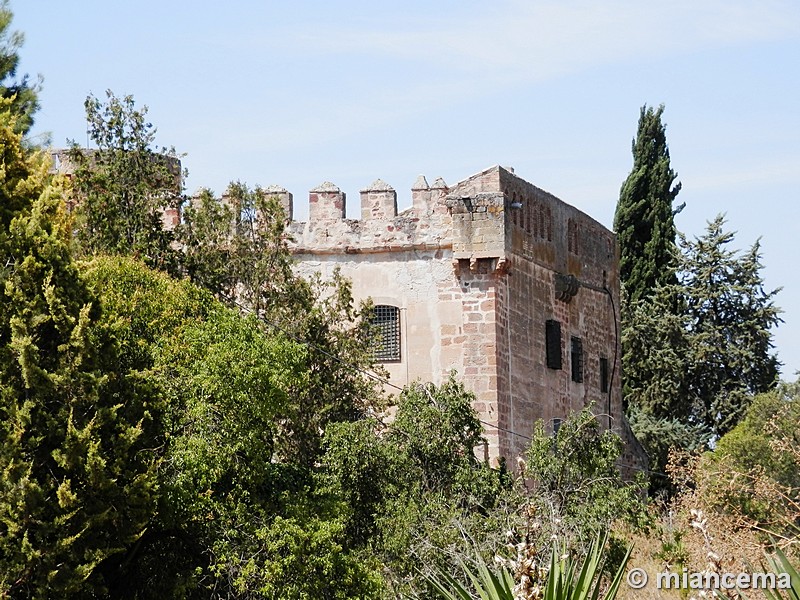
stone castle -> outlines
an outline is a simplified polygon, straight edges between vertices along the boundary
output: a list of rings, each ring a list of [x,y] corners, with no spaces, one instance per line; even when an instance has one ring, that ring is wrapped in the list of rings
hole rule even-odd
[[[477,398],[474,407],[484,424],[486,459],[496,462],[501,456],[512,463],[527,447],[535,420],[542,419],[551,432],[571,413],[591,404],[601,423],[619,434],[626,445],[620,464],[627,473],[646,468],[648,458],[627,425],[621,403],[619,319],[620,293],[616,236],[591,217],[515,175],[513,169],[494,166],[449,187],[441,178],[431,184],[421,175],[412,187],[412,206],[398,214],[396,190],[379,179],[360,192],[361,220],[346,219],[346,195],[329,181],[309,191],[308,221],[293,221],[293,195],[279,185],[264,190],[280,200],[288,217],[287,230],[300,274],[330,276],[337,267],[351,281],[355,300],[371,298],[375,307],[373,321],[382,333],[374,355],[390,374],[390,383],[400,387],[415,380],[442,383],[453,369]],[[179,224],[180,214],[168,209],[162,216],[165,227]],[[64,173],[71,170],[61,151],[54,168]]]
[[[360,192],[361,220],[346,219],[346,194],[328,181],[309,191],[309,214],[307,222],[289,221],[288,229],[300,273],[330,275],[336,267],[352,282],[355,299],[372,298],[381,339],[375,355],[390,374],[391,383],[400,386],[417,379],[439,383],[454,369],[476,396],[475,408],[485,425],[488,458],[513,460],[525,450],[535,421],[542,418],[552,432],[568,414],[591,404],[600,421],[622,436],[626,449],[620,464],[630,470],[646,468],[646,456],[627,425],[621,404],[619,320],[619,273],[615,235],[589,216],[515,175],[512,169],[495,166],[449,187],[441,178],[430,185],[421,175],[412,187],[412,206],[398,214],[396,190],[379,179]],[[293,195],[274,185],[265,191],[279,198],[291,219]]]

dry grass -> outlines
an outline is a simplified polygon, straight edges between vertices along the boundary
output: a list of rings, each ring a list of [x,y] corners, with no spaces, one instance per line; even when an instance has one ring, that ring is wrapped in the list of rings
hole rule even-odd
[[[800,511],[772,481],[757,473],[742,474],[731,471],[716,471],[701,468],[701,458],[693,456],[679,455],[674,457],[670,467],[670,475],[681,491],[668,506],[661,507],[656,518],[656,525],[649,535],[622,531],[616,533],[635,543],[635,550],[627,568],[644,568],[650,576],[650,584],[643,590],[622,589],[618,597],[622,600],[668,598],[741,598],[736,591],[686,590],[657,590],[654,581],[655,574],[664,571],[682,573],[685,568],[690,573],[732,573],[769,571],[764,566],[764,554],[769,533],[763,525],[734,510],[720,510],[720,492],[742,490],[742,482],[746,482],[747,489],[764,500],[779,503],[781,509],[776,512],[784,522],[797,521]],[[782,546],[796,549],[798,538],[777,538]],[[746,598],[753,600],[765,597],[759,590],[747,590]]]

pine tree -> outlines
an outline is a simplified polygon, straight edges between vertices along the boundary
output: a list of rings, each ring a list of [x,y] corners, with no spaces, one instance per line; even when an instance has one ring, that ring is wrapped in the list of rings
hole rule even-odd
[[[683,257],[679,279],[688,321],[688,334],[691,341],[692,360],[688,366],[689,394],[700,401],[699,420],[705,423],[715,438],[731,430],[743,417],[754,395],[773,389],[778,380],[779,361],[773,352],[772,331],[781,321],[779,308],[773,302],[780,288],[766,292],[761,274],[760,244],[758,240],[743,254],[728,248],[736,234],[724,230],[725,218],[720,214],[708,224],[705,234],[693,240],[680,236]]]
[[[98,325],[99,307],[80,275],[69,253],[70,236],[64,213],[63,191],[58,181],[50,182],[45,154],[26,150],[11,100],[0,100],[0,144],[5,162],[0,187],[4,208],[0,232],[0,290],[0,544],[0,597],[26,598],[65,597],[104,588],[101,573],[105,562],[126,551],[142,533],[155,507],[155,458],[157,401],[147,381],[117,370],[114,339],[109,328]]]
[[[632,145],[634,160],[633,169],[622,186],[614,220],[620,248],[620,279],[625,287],[629,300],[634,303],[649,296],[659,284],[667,284],[674,281],[675,236],[674,214],[682,208],[673,209],[673,203],[681,187],[680,182],[673,184],[677,176],[670,166],[670,156],[666,141],[665,127],[660,120],[665,106],[654,109],[645,105],[641,109],[637,135]]]
[[[690,450],[699,450],[732,429],[743,417],[754,396],[773,388],[777,382],[779,362],[773,351],[772,329],[780,323],[780,309],[773,303],[778,290],[765,291],[758,241],[743,254],[729,249],[735,234],[724,230],[724,218],[719,216],[709,223],[705,233],[692,241],[679,234],[680,255],[674,284],[659,286],[649,300],[626,306],[623,312],[623,338],[625,374],[625,396],[632,428],[648,451],[655,471],[663,471],[670,448],[676,446]]]

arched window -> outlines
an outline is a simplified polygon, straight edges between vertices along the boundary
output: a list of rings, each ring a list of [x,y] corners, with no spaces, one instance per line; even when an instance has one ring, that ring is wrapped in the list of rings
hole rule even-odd
[[[371,322],[376,330],[377,335],[373,347],[373,357],[376,362],[399,362],[401,357],[400,309],[395,306],[385,305],[375,305]]]

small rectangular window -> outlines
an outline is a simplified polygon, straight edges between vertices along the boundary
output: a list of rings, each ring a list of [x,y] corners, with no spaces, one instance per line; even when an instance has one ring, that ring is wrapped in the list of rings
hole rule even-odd
[[[600,357],[600,391],[604,393],[608,393],[609,383],[608,359],[604,357]]]
[[[548,368],[559,370],[562,368],[561,353],[561,325],[559,321],[551,320],[546,320],[546,364]]]
[[[572,381],[580,383],[583,382],[583,359],[584,361],[583,353],[582,340],[577,337],[571,337],[571,375]]]
[[[377,362],[398,362],[401,358],[400,317],[399,307],[384,305],[376,305],[373,310],[373,315],[371,321],[372,325],[376,328],[377,338],[374,343],[373,350],[373,359]]]

